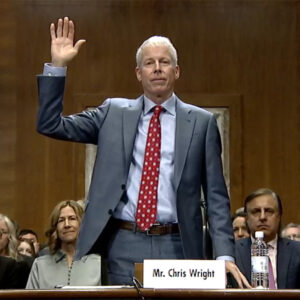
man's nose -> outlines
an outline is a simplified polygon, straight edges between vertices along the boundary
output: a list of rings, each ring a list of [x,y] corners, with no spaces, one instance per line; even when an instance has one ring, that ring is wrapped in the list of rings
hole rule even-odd
[[[263,210],[261,210],[260,215],[260,219],[265,219],[266,215],[265,217],[265,211]]]
[[[160,63],[157,59],[157,61],[155,61],[155,71],[160,71],[161,67],[160,68]]]
[[[243,236],[243,232],[242,228],[239,228],[238,234],[239,236]]]

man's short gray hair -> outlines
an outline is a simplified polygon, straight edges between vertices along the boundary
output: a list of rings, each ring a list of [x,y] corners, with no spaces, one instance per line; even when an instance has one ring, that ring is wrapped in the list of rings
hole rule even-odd
[[[171,42],[169,38],[161,36],[152,36],[143,42],[141,46],[138,49],[136,53],[136,62],[138,67],[140,67],[144,50],[146,47],[151,46],[165,46],[168,48],[171,58],[173,66],[177,66],[177,60],[178,60],[177,56],[177,52],[175,48]]]

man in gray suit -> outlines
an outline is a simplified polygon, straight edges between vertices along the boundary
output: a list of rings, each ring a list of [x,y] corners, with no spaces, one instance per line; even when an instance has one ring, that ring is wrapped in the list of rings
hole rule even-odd
[[[177,53],[170,41],[164,37],[153,37],[145,41],[136,53],[137,60],[136,75],[144,90],[144,94],[135,100],[116,98],[108,99],[95,110],[65,117],[62,116],[62,104],[65,81],[66,66],[77,54],[85,40],[79,40],[74,44],[74,23],[66,17],[58,20],[57,29],[53,23],[50,27],[52,64],[45,64],[43,75],[38,77],[39,95],[38,132],[54,138],[85,143],[93,143],[98,145],[97,155],[77,247],[77,258],[94,251],[107,252],[110,284],[131,284],[135,262],[141,262],[146,258],[176,258],[203,259],[203,228],[200,204],[201,186],[207,200],[207,213],[214,251],[216,258],[226,260],[226,269],[233,274],[240,286],[249,285],[234,263],[234,243],[230,215],[230,205],[222,170],[220,137],[214,116],[205,110],[184,103],[174,93],[174,85],[180,74],[177,62]],[[157,187],[154,187],[157,198],[155,213],[155,222],[147,229],[136,220],[137,203],[141,193],[140,184],[145,165],[144,156],[149,125],[157,107],[161,111],[157,121],[161,132],[158,164]]]

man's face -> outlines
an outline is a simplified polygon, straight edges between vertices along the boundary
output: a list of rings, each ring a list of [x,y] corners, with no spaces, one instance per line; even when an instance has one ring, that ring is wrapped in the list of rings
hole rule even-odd
[[[19,240],[25,240],[30,241],[34,246],[36,255],[39,251],[39,244],[35,235],[31,233],[27,233],[29,234],[25,234],[20,237],[19,236]]]
[[[286,228],[284,237],[286,237],[286,238],[298,241],[300,241],[300,229],[295,227],[291,227],[287,229]]]
[[[62,243],[62,244],[73,243],[76,241],[78,233],[79,227],[79,222],[77,217],[72,207],[68,206],[62,208],[60,214],[57,225],[57,230],[58,236]]]
[[[233,221],[233,228],[235,240],[237,240],[243,238],[249,237],[249,234],[246,222],[246,218],[242,216],[237,216]]]
[[[247,205],[247,223],[251,233],[253,237],[256,231],[264,231],[264,241],[268,242],[274,239],[279,229],[281,218],[278,208],[278,204],[276,199],[274,199],[272,195],[263,195],[255,198],[250,201]]]
[[[0,220],[0,255],[6,255],[7,247],[7,246],[9,242],[9,235],[10,237],[7,226],[4,220]]]
[[[154,101],[159,98],[162,102],[167,99],[172,95],[174,88],[175,80],[179,78],[179,67],[172,64],[171,57],[168,48],[165,46],[149,46],[144,49],[141,62],[141,65],[136,68],[136,74],[137,78],[141,83],[143,87],[144,92],[147,97]]]

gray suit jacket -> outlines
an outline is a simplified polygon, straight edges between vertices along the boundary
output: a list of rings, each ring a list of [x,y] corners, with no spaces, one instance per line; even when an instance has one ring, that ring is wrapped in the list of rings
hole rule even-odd
[[[81,257],[91,251],[96,242],[103,245],[104,237],[109,232],[108,225],[113,211],[126,192],[126,185],[138,123],[143,107],[143,96],[133,100],[120,98],[108,99],[95,110],[65,117],[62,117],[63,97],[65,82],[65,77],[53,77],[39,76],[38,80],[40,105],[38,115],[37,130],[44,135],[59,139],[85,143],[93,143],[98,145],[97,154],[90,188],[87,200],[86,211],[81,227],[77,250],[77,257]],[[207,201],[207,212],[215,255],[219,256],[224,255],[234,256],[234,245],[230,215],[230,205],[222,170],[220,137],[215,118],[212,114],[198,107],[186,104],[177,98],[176,119],[174,176],[175,188],[177,199],[177,211],[185,258],[203,258],[203,245],[202,218],[200,206],[201,185]]]
[[[298,242],[283,238],[279,238],[277,246],[277,285],[279,289],[300,289],[300,242]],[[244,238],[236,241],[236,263],[241,272],[245,275],[248,281],[251,282],[251,238]]]

